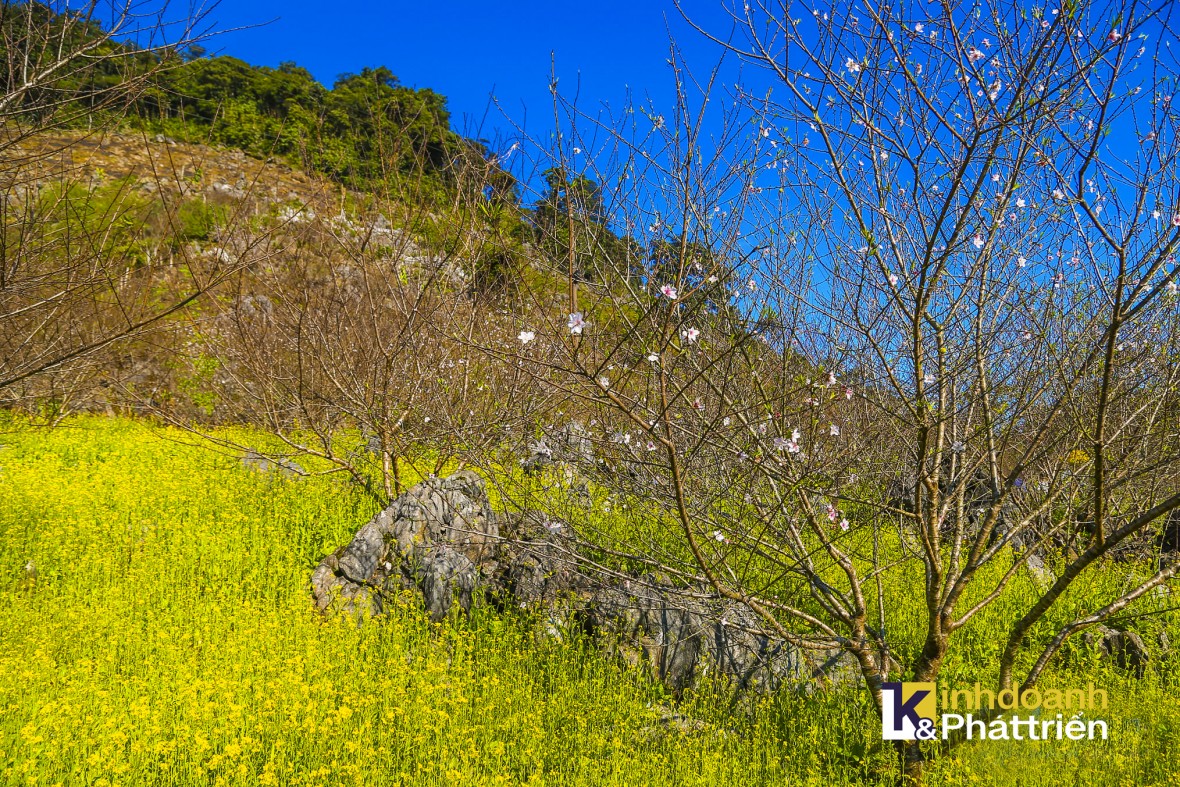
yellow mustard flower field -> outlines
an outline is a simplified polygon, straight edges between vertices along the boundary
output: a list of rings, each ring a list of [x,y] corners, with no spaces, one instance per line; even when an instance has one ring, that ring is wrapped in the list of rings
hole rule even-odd
[[[539,638],[522,618],[478,607],[471,619],[432,625],[412,603],[380,622],[320,618],[312,609],[307,580],[317,559],[346,540],[377,508],[372,500],[334,479],[291,480],[247,469],[237,457],[191,443],[183,433],[127,419],[83,417],[49,430],[12,418],[0,434],[0,775],[3,785],[637,785],[872,784],[891,780],[892,757],[879,743],[879,720],[861,691],[846,689],[731,704],[703,694],[675,702],[658,687],[578,643]],[[1126,684],[1108,743],[978,746],[958,750],[931,771],[931,783],[1176,784],[1180,717],[1172,672],[1160,669]]]

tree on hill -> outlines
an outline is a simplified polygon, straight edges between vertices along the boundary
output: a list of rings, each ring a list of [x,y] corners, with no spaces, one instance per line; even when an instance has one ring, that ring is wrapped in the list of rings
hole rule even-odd
[[[170,260],[149,259],[134,240],[148,219],[138,200],[124,188],[99,195],[68,174],[52,184],[43,180],[47,160],[61,158],[75,138],[47,148],[24,144],[46,131],[80,127],[97,132],[111,127],[178,52],[196,44],[208,34],[203,11],[174,24],[165,23],[166,6],[128,1],[102,7],[40,2],[6,3],[0,8],[0,372],[0,398],[19,402],[28,386],[52,372],[84,365],[113,344],[137,336],[197,301],[238,268],[234,262],[188,260],[182,277]],[[158,289],[164,278],[172,280],[165,292]]]
[[[1172,6],[1079,2],[1048,13],[999,0],[966,6],[902,2],[801,13],[756,3],[732,6],[734,30],[712,40],[775,87],[743,90],[723,109],[676,56],[678,102],[661,112],[630,107],[619,125],[596,124],[592,137],[612,139],[617,166],[614,213],[658,236],[644,262],[649,286],[616,289],[580,303],[578,314],[554,316],[517,354],[551,384],[584,404],[599,456],[592,478],[654,520],[634,535],[621,537],[582,515],[572,523],[645,571],[711,586],[714,594],[757,615],[766,633],[805,649],[840,649],[850,657],[879,710],[893,681],[938,682],[952,663],[1017,696],[1034,689],[1072,636],[1132,610],[1151,613],[1151,596],[1180,570],[1176,555],[1145,558],[1161,525],[1180,507],[1180,457],[1175,436],[1180,349],[1177,252],[1180,242],[1175,60],[1165,52]],[[895,742],[899,780],[916,784],[936,746],[908,740]],[[1100,579],[1113,561],[1134,556],[1094,607],[1077,604],[1078,587]],[[699,296],[702,277],[725,276],[729,309],[707,310]],[[709,249],[729,273],[694,268],[699,249]],[[968,669],[961,655],[970,646],[991,659]],[[706,134],[706,116],[725,121]],[[651,130],[632,131],[646,113]]]

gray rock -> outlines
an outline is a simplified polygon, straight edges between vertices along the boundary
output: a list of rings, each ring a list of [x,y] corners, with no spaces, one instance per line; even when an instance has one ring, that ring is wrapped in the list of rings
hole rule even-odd
[[[432,620],[442,621],[456,604],[466,613],[480,591],[502,604],[537,613],[544,635],[560,638],[575,630],[589,633],[604,651],[648,672],[678,694],[703,679],[720,676],[738,691],[767,692],[785,685],[808,690],[831,681],[855,680],[858,672],[852,659],[839,651],[805,651],[766,633],[754,612],[743,605],[716,598],[707,588],[680,588],[661,576],[606,576],[586,570],[579,551],[585,547],[571,526],[530,511],[500,525],[492,513],[483,482],[467,470],[445,479],[429,479],[410,490],[363,526],[351,541],[320,562],[311,579],[316,608],[362,615],[382,614],[389,600],[407,590],[420,596]]]
[[[480,564],[493,564],[498,530],[481,480],[475,474],[465,470],[446,479],[429,479],[409,490],[362,527],[350,542],[322,561],[312,575],[312,588],[318,610],[334,608],[351,613],[381,614],[386,600],[404,589],[421,592],[432,620],[445,619],[456,596],[463,611],[470,610]]]
[[[1134,631],[1116,629],[1101,625],[1082,635],[1087,645],[1097,648],[1102,655],[1111,660],[1120,668],[1130,670],[1139,678],[1143,676],[1150,658],[1150,653],[1142,637]]]
[[[281,457],[269,457],[252,450],[245,452],[241,459],[243,466],[264,473],[277,472],[283,476],[289,478],[301,477],[307,475],[306,470],[292,460]]]

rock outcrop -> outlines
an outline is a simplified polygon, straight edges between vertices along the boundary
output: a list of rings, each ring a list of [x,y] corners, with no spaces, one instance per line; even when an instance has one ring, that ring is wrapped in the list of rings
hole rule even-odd
[[[429,479],[409,490],[362,527],[350,542],[320,562],[312,577],[312,587],[317,609],[380,614],[387,600],[402,590],[420,590],[432,620],[443,620],[456,600],[465,612],[470,609],[480,566],[494,562],[499,532],[481,478],[466,470],[445,479]]]
[[[576,631],[589,634],[605,651],[649,671],[676,694],[704,679],[720,676],[737,690],[761,692],[788,685],[806,689],[831,681],[855,678],[854,663],[838,651],[806,651],[766,634],[748,607],[711,596],[705,588],[683,588],[657,575],[607,577],[584,569],[578,557],[582,545],[567,525],[530,512],[501,524],[491,510],[482,479],[466,470],[445,479],[429,479],[407,492],[363,526],[350,542],[320,562],[311,579],[317,609],[367,616],[381,614],[392,600],[409,590],[421,597],[432,620],[441,621],[456,607],[466,612],[480,593],[501,606],[514,606],[536,613],[545,634],[562,638]]]

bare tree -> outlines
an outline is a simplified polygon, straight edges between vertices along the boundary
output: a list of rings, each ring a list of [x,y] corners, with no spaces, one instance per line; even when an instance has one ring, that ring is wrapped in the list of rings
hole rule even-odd
[[[236,292],[205,309],[193,331],[195,338],[189,352],[213,359],[217,367],[210,389],[215,420],[256,425],[279,440],[272,450],[239,442],[190,425],[175,413],[161,412],[178,425],[194,428],[224,447],[260,454],[296,473],[342,473],[384,502],[403,492],[408,475],[420,478],[495,452],[523,415],[542,402],[529,375],[475,349],[476,343],[509,348],[513,294],[499,278],[513,253],[510,242],[498,234],[496,216],[516,210],[510,202],[485,194],[486,179],[498,173],[490,161],[473,154],[447,175],[447,202],[438,204],[439,181],[424,174],[389,173],[376,194],[343,193],[335,216],[323,199],[287,209],[270,238],[267,264],[255,266],[236,280]],[[405,135],[393,127],[383,142],[383,162],[400,160],[387,151]]]
[[[1069,637],[1130,607],[1173,578],[1177,562],[1135,557],[1180,501],[1176,437],[1177,248],[1180,234],[1173,54],[1163,44],[1171,29],[1170,8],[1137,2],[1076,3],[1059,10],[1027,10],[1002,1],[968,5],[897,2],[813,9],[752,1],[731,9],[732,30],[711,38],[744,65],[743,80],[723,107],[715,87],[724,66],[697,82],[673,53],[679,99],[673,108],[630,107],[617,118],[584,115],[568,104],[555,162],[610,185],[612,225],[636,228],[649,250],[640,267],[605,254],[617,276],[579,300],[578,314],[549,316],[542,349],[525,346],[518,355],[560,389],[584,402],[605,467],[594,478],[642,512],[647,525],[623,531],[581,522],[583,533],[632,560],[746,605],[771,633],[804,647],[839,648],[850,654],[879,708],[885,680],[936,681],[957,641],[981,629],[984,610],[1009,609],[993,675],[997,688],[1031,689]],[[898,742],[900,779],[916,783],[929,745]],[[1078,579],[1106,572],[1120,557],[1119,580],[1083,596]],[[908,632],[900,610],[921,624]]]
[[[18,388],[53,370],[60,371],[185,309],[232,273],[235,266],[179,259],[173,254],[149,259],[129,237],[148,220],[145,210],[130,189],[96,196],[88,181],[58,164],[76,143],[77,135],[65,135],[47,143],[44,132],[83,126],[93,132],[110,128],[156,72],[177,60],[179,53],[207,36],[206,9],[172,18],[168,5],[128,2],[74,7],[66,3],[6,3],[0,10],[0,75],[3,82],[0,109],[0,388],[8,400],[21,395]],[[171,295],[161,298],[156,285],[168,278]]]

